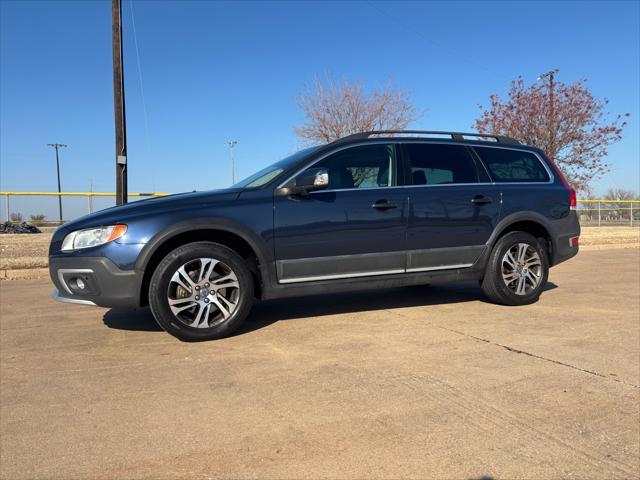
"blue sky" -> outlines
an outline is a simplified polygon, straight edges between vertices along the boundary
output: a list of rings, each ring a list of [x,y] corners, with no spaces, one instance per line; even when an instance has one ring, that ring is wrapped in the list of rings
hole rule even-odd
[[[417,107],[426,111],[415,128],[468,130],[491,93],[505,94],[511,80],[520,75],[531,83],[545,70],[560,68],[558,79],[569,83],[585,77],[596,96],[609,98],[610,112],[632,114],[622,142],[610,148],[611,173],[594,185],[597,194],[612,186],[639,190],[640,51],[640,2],[337,2],[242,2],[123,0],[130,191],[171,192],[222,187],[230,183],[229,153],[223,143],[232,137],[237,140],[238,179],[301,147],[292,130],[303,120],[294,99],[305,83],[326,72],[377,87],[392,77],[396,85],[411,91]],[[63,191],[86,191],[92,178],[95,191],[114,191],[114,137],[110,1],[0,1],[0,190],[55,190],[55,160],[47,143],[60,142],[70,146],[62,152]],[[137,36],[140,70],[137,63],[133,19]]]

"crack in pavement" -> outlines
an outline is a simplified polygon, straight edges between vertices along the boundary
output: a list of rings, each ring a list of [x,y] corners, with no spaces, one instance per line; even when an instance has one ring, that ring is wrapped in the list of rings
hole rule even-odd
[[[571,368],[578,371],[606,379],[621,383],[625,385],[640,389],[640,385],[638,385],[594,371],[586,369],[560,361],[541,356],[533,353],[522,350],[487,339],[437,325],[432,325],[441,329],[477,340],[486,343],[501,347],[512,353],[521,354],[559,365]]]
[[[545,357],[529,352],[522,350],[487,339],[453,329],[452,329],[431,323],[429,325],[439,328],[446,331],[460,335],[485,343],[500,347],[512,353],[521,354],[569,368],[588,374],[617,382],[640,390],[640,385],[628,382],[624,380],[616,378],[594,371],[586,369],[557,360]],[[407,317],[400,313],[388,310],[387,311],[403,317]]]

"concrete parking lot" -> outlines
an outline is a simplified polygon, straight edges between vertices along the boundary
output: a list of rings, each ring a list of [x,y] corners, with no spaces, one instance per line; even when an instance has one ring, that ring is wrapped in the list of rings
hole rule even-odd
[[[49,299],[51,286],[47,280],[22,280],[0,283],[1,478],[427,478],[637,478],[640,474],[640,249],[621,249],[582,252],[577,258],[552,270],[548,289],[536,305],[512,308],[486,304],[476,283],[408,288],[258,303],[245,329],[233,338],[201,344],[183,344],[158,329],[148,310],[123,311],[59,304]]]

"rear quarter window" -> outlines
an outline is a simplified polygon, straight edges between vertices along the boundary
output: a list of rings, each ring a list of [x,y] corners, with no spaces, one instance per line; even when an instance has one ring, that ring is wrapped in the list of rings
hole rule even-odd
[[[494,181],[498,183],[511,182],[548,182],[550,179],[548,173],[537,156],[531,152],[499,148],[483,147],[473,147],[478,154],[488,169]]]
[[[432,185],[478,183],[478,174],[474,160],[470,152],[466,147],[458,145],[442,144],[417,143],[406,145],[409,158],[411,179],[411,185]]]

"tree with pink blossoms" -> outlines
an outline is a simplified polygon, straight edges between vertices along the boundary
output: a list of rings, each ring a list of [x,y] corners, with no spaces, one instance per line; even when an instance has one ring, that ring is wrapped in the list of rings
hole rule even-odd
[[[525,87],[524,80],[520,77],[512,83],[505,101],[496,94],[489,96],[490,107],[481,107],[481,114],[473,126],[478,132],[500,134],[510,136],[526,144],[541,148],[554,160],[569,182],[576,190],[583,191],[588,189],[589,183],[609,171],[609,165],[606,161],[608,146],[622,139],[622,131],[627,124],[625,119],[629,114],[618,114],[612,119],[606,110],[608,101],[594,97],[584,79],[570,85],[560,82],[539,82]]]

